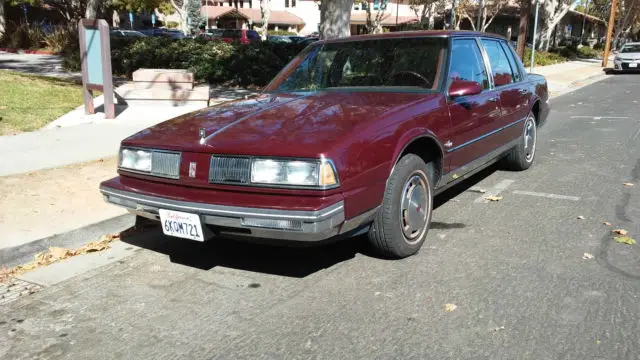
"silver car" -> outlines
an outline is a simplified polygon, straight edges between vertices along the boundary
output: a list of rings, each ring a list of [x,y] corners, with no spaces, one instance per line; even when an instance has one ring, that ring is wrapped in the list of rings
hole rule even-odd
[[[616,55],[614,59],[614,70],[640,70],[640,42],[634,42],[632,43],[626,43],[620,50]]]

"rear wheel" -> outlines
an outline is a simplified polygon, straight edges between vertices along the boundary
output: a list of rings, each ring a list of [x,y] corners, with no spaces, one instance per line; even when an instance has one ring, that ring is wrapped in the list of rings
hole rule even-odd
[[[524,130],[517,145],[512,149],[510,151],[505,158],[505,166],[511,170],[520,171],[528,169],[533,163],[536,151],[537,133],[537,129],[534,114],[530,112],[524,124]]]
[[[430,176],[430,167],[418,156],[414,154],[407,154],[400,159],[388,180],[382,205],[377,214],[369,231],[369,239],[378,252],[387,257],[394,258],[402,258],[410,256],[418,252],[426,237],[432,214],[433,200],[433,194]]]

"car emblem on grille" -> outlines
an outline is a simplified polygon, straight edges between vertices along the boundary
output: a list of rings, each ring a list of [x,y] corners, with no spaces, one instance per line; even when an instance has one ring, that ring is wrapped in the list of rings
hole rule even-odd
[[[206,132],[205,128],[200,128],[199,131],[200,140],[200,144],[204,144],[206,136]]]
[[[189,169],[189,177],[194,178],[196,177],[196,171],[197,163],[195,162],[190,162]]]

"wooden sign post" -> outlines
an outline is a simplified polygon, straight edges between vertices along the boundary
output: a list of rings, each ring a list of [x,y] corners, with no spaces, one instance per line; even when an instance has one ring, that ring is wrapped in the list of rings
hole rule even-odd
[[[109,27],[107,22],[102,19],[97,20],[93,19],[80,19],[79,30],[80,48],[82,75],[84,98],[85,114],[94,114],[95,110],[93,100],[93,90],[103,91],[104,101],[104,108],[105,118],[110,119],[115,118],[114,99],[110,47]]]

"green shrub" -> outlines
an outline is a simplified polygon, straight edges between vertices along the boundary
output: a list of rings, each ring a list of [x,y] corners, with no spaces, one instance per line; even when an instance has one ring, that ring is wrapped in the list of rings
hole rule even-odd
[[[595,49],[593,49],[587,46],[584,46],[578,49],[578,56],[581,58],[596,58],[600,56],[601,52]]]
[[[172,21],[167,21],[166,26],[167,28],[171,29],[178,28],[179,24],[178,22]]]
[[[294,32],[292,32],[284,30],[268,30],[268,35],[277,36],[293,36],[298,35]]]
[[[605,44],[603,43],[598,43],[593,46],[594,51],[595,50],[596,50],[600,51],[605,49]]]
[[[57,27],[50,33],[44,36],[43,41],[47,49],[55,53],[60,53],[64,51],[72,42],[78,42],[78,36],[77,27],[74,25],[69,25],[65,27],[61,26]]]
[[[535,66],[542,66],[551,65],[559,63],[566,62],[568,59],[557,53],[550,52],[536,51],[535,54]],[[530,67],[531,52],[531,48],[525,48],[525,57],[523,62],[526,68]]]
[[[44,34],[41,29],[35,26],[30,26],[24,23],[17,24],[15,23],[8,23],[0,41],[0,46],[18,49],[38,49],[42,45]]]
[[[173,40],[169,38],[159,37],[147,37],[145,38],[124,38],[112,39],[111,44],[112,70],[115,75],[124,75],[130,77],[133,72],[140,68],[189,69],[194,72],[195,80],[218,84],[249,86],[264,86],[295,56],[303,49],[304,45],[285,43],[260,42],[248,44],[230,44],[220,41],[202,41],[194,39]],[[77,45],[70,44],[63,52],[63,65],[67,70],[79,71],[80,67],[79,50]]]

